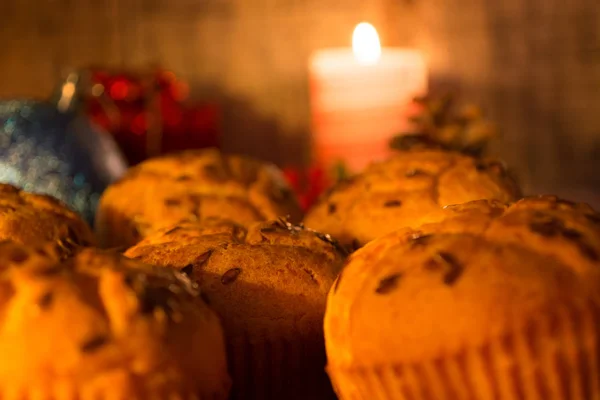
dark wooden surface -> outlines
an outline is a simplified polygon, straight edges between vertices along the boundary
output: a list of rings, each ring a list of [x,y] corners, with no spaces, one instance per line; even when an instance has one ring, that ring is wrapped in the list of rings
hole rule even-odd
[[[418,47],[426,53],[431,69],[433,86],[459,88],[464,97],[478,101],[503,130],[504,138],[496,150],[516,168],[530,191],[554,191],[595,201],[600,169],[600,3],[596,0],[459,0],[448,2],[437,0],[251,0],[0,0],[0,96],[47,96],[65,68],[95,65],[142,67],[154,62],[172,69],[190,82],[196,94],[220,99],[225,104],[227,147],[233,151],[244,151],[282,164],[306,162],[309,122],[306,62],[312,50],[329,46],[349,45],[354,24],[367,19],[378,28],[384,45]]]

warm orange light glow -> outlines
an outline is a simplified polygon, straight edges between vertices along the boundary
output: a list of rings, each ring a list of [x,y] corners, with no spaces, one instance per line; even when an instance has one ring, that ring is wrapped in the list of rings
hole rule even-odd
[[[354,55],[357,61],[362,64],[368,65],[377,63],[381,55],[381,47],[378,35],[376,30],[371,24],[364,22],[357,24],[354,30],[352,42]]]

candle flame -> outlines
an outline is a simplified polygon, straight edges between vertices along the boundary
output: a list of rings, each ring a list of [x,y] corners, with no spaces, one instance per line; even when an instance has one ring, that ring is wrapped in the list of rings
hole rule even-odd
[[[361,22],[354,28],[352,43],[353,41],[353,51],[357,61],[362,64],[368,65],[377,63],[381,55],[381,46],[377,32],[373,25],[365,22]]]

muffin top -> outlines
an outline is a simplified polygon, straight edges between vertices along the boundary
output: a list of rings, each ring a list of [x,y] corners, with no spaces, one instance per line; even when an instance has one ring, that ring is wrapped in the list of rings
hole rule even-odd
[[[243,225],[287,215],[293,220],[300,221],[302,214],[298,202],[279,169],[273,165],[246,157],[222,154],[215,149],[203,150],[192,150],[150,159],[129,170],[122,179],[109,187],[102,196],[96,221],[101,243],[109,246],[132,245],[156,228],[173,224],[186,219],[198,220],[216,216],[228,218]]]
[[[243,331],[261,331],[294,332],[298,330],[316,332],[322,332],[322,321],[327,293],[343,262],[346,252],[329,237],[290,223],[283,219],[253,224],[247,228],[226,220],[208,219],[200,223],[186,222],[170,228],[162,229],[126,251],[125,255],[149,263],[175,268],[189,275],[193,281],[197,281],[214,309],[221,315],[227,332]]]
[[[455,355],[467,349],[480,348],[493,340],[505,338],[516,332],[544,332],[550,326],[562,327],[589,317],[590,307],[598,312],[600,287],[600,218],[589,206],[560,200],[552,195],[533,198],[527,198],[509,206],[493,201],[476,201],[458,206],[446,207],[440,222],[422,226],[416,229],[406,228],[375,240],[353,254],[330,292],[325,320],[325,330],[327,350],[332,367],[348,367],[392,362],[405,363],[431,360],[444,355]]]
[[[475,158],[461,153],[439,149],[414,148],[409,151],[400,152],[386,161],[370,165],[364,172],[334,186],[305,217],[306,226],[332,235],[345,245],[357,248],[378,237],[404,227],[412,227],[439,220],[443,215],[442,207],[446,205],[457,204],[480,199],[493,199],[505,202],[515,200],[519,194],[518,187],[498,160]]]
[[[71,210],[64,204],[50,195],[29,193],[9,184],[0,184],[0,240],[9,240],[26,245],[50,243],[56,247],[58,256],[63,258],[71,255],[79,246],[91,246],[96,242],[91,230],[78,214]]]
[[[1,242],[0,247],[0,354],[0,398],[41,398],[53,393],[58,398],[119,398],[138,399],[159,398],[226,398],[229,386],[222,332],[218,318],[199,297],[197,288],[182,274],[162,268],[154,268],[109,252],[86,248],[65,262],[57,262],[45,248],[30,248],[10,242]]]

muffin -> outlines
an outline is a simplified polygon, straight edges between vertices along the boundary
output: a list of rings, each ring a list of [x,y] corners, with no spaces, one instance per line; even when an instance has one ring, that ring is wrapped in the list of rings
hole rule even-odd
[[[218,318],[201,299],[189,279],[181,274],[161,268],[153,268],[112,253],[87,248],[66,261],[58,262],[43,248],[30,248],[7,241],[0,244],[0,355],[0,398],[29,400],[36,399],[126,399],[131,400],[162,399],[226,399],[230,382],[227,371],[223,332]]]
[[[310,231],[281,219],[271,222],[254,223],[248,229],[227,220],[208,219],[201,223],[186,222],[157,232],[126,251],[125,255],[146,262],[176,269],[189,275],[200,287],[212,307],[221,317],[227,338],[230,371],[233,381],[233,399],[325,399],[334,396],[325,373],[325,356],[322,325],[327,293],[344,259],[345,253],[329,236]]]
[[[567,202],[553,197],[523,199],[511,206],[489,201],[479,201],[445,209],[443,222],[398,231],[375,240],[353,254],[329,294],[324,326],[328,361],[328,372],[340,399],[564,399],[595,399],[600,397],[600,373],[597,367],[600,312],[600,216],[586,205]]]
[[[70,256],[78,248],[84,246],[91,246],[95,244],[95,239],[92,231],[85,221],[77,214],[60,201],[48,195],[30,193],[8,184],[0,184],[0,240],[9,240],[26,245],[51,243],[57,250],[56,255],[62,258]]]
[[[442,206],[482,199],[494,199],[504,202],[515,201],[521,194],[515,182],[502,164],[498,160],[474,157],[455,151],[438,148],[415,146],[399,152],[388,160],[370,165],[360,174],[339,183],[323,196],[307,214],[304,222],[306,226],[332,235],[344,245],[355,249],[378,237],[404,227],[413,227],[439,220],[443,215]]]
[[[100,200],[95,226],[101,245],[106,247],[121,246],[131,246],[154,230],[187,219],[198,220],[217,216],[235,221],[243,225],[287,215],[294,221],[300,221],[302,213],[296,198],[279,170],[273,165],[242,156],[220,154],[216,149],[187,151],[148,160],[129,170],[121,180],[110,186],[104,193]]]

